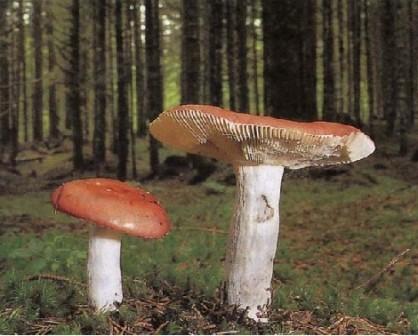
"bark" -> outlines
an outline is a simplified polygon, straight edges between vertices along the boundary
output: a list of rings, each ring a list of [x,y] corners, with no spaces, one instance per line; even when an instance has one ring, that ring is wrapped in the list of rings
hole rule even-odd
[[[182,81],[181,104],[195,104],[199,103],[200,71],[200,61],[199,38],[199,3],[195,0],[183,0],[183,29],[182,36],[183,40],[182,47]]]
[[[347,22],[347,65],[346,63],[347,71],[347,95],[348,105],[347,109],[350,117],[352,117],[354,113],[353,84],[354,80],[353,79],[353,30],[352,32],[353,24],[353,17],[354,13],[353,8],[354,1],[347,1],[347,17],[348,15]]]
[[[334,39],[335,47],[335,71],[336,69],[335,78],[335,85],[336,107],[336,120],[341,120],[343,116],[343,99],[344,71],[344,30],[345,26],[343,16],[344,18],[344,13],[343,0],[333,2],[334,9],[333,10],[335,14],[333,18],[334,19],[335,33]]]
[[[106,4],[108,5],[107,10],[108,15],[107,16],[108,19],[107,24],[107,46],[108,54],[107,52],[108,68],[109,68],[108,75],[109,79],[108,84],[109,85],[107,97],[108,97],[109,116],[111,128],[111,148],[113,153],[117,155],[118,147],[117,117],[116,108],[115,88],[116,86],[114,73],[115,67],[114,37],[114,10],[113,1],[111,0]]]
[[[335,88],[335,65],[334,58],[333,37],[334,31],[332,22],[332,8],[330,0],[323,0],[323,28],[324,50],[323,64],[324,70],[324,94],[323,115],[323,119],[329,121],[334,121],[336,117],[335,113],[336,109]]]
[[[24,0],[19,0],[18,15],[19,39],[19,56],[21,71],[20,75],[22,94],[23,92],[23,122],[24,140],[26,143],[29,139],[29,125],[28,104],[29,100],[27,87],[26,64],[26,48],[25,44],[26,38],[24,20],[24,10],[23,12]]]
[[[372,54],[374,50],[370,36],[371,34],[371,27],[370,14],[369,10],[370,4],[369,0],[364,0],[363,5],[364,5],[365,23],[364,21],[365,32],[364,30],[365,40],[366,55],[367,65],[367,78],[368,100],[368,106],[369,118],[368,122],[370,135],[373,135],[373,121],[375,112],[374,93],[374,79],[373,62]]]
[[[417,18],[418,12],[418,6],[417,2],[413,0],[408,0],[408,10],[409,32],[409,67],[408,71],[409,75],[409,86],[408,84],[409,92],[408,94],[409,98],[409,111],[410,111],[408,120],[409,120],[408,124],[410,127],[414,126],[417,113],[417,109],[418,81],[418,65],[416,60],[418,56],[417,49],[418,45],[417,41],[417,37],[418,29],[417,30],[418,22]]]
[[[90,130],[90,116],[89,118],[90,110],[88,104],[88,86],[90,66],[89,61],[89,54],[87,45],[82,41],[80,45],[80,67],[79,86],[80,96],[81,112],[83,127],[84,137],[89,140]],[[82,31],[88,27],[80,27],[81,31]],[[80,22],[86,24],[81,18]],[[82,8],[80,8],[81,12],[82,14]]]
[[[71,9],[72,19],[72,23],[70,35],[71,57],[69,74],[70,78],[68,90],[69,90],[68,102],[68,106],[71,112],[73,151],[73,166],[75,170],[82,170],[84,162],[83,153],[83,133],[81,113],[80,82],[80,0],[73,0]]]
[[[353,12],[352,27],[353,49],[353,107],[354,117],[356,122],[359,127],[362,123],[361,118],[361,94],[360,90],[361,74],[361,0],[356,1],[352,1],[352,8]]]
[[[52,4],[50,0],[47,4],[47,16],[48,18],[46,26],[48,42],[48,60],[49,82],[49,137],[53,139],[58,138],[60,134],[59,129],[59,120],[57,108],[57,101],[56,78],[56,56],[54,38],[54,20],[53,15],[51,9]]]
[[[301,29],[300,33],[301,47],[301,69],[300,73],[301,83],[302,99],[300,99],[301,106],[299,115],[301,119],[308,120],[316,120],[317,118],[316,70],[316,46],[315,42],[316,38],[315,25],[315,1],[313,0],[303,1],[302,14],[302,21],[300,25]]]
[[[132,176],[133,180],[137,178],[136,155],[136,138],[134,130],[133,118],[133,114],[135,109],[135,94],[133,82],[133,63],[134,59],[132,46],[133,42],[134,29],[131,25],[134,21],[135,5],[133,1],[129,1],[127,6],[125,8],[126,13],[125,18],[125,61],[127,68],[127,76],[126,80],[128,84],[129,99],[128,120],[129,127],[130,147]]]
[[[259,58],[257,50],[257,43],[259,38],[257,31],[256,20],[258,16],[257,11],[257,2],[252,0],[251,5],[251,40],[252,62],[252,71],[254,98],[254,102],[256,115],[260,115],[260,98],[259,77],[258,79],[259,73],[258,66]]]
[[[42,51],[43,45],[42,22],[42,0],[33,1],[33,30],[34,52],[34,61],[35,65],[34,73],[33,95],[32,97],[33,103],[33,136],[35,141],[42,141],[43,137],[43,80],[42,76],[43,68],[43,62]]]
[[[135,10],[133,18],[134,20],[135,49],[135,64],[136,70],[135,74],[136,86],[136,99],[137,127],[137,137],[144,137],[147,131],[145,109],[145,101],[144,86],[145,82],[144,75],[143,47],[141,29],[141,21],[140,2],[136,2]]]
[[[98,175],[102,172],[106,159],[106,149],[105,145],[106,133],[106,103],[107,99],[106,94],[106,77],[107,79],[106,65],[106,1],[100,0],[95,0],[94,36],[95,42],[96,40],[94,51],[94,81],[95,89],[94,112],[95,113],[94,120],[93,149],[93,155],[96,168],[96,172]]]
[[[200,100],[200,60],[199,37],[199,1],[193,0],[183,0],[183,7],[182,54],[182,67],[181,71],[182,77],[181,104],[197,104]],[[198,170],[199,177],[202,173],[199,169],[204,166],[204,162],[203,157],[191,154],[186,155],[193,168]]]
[[[200,83],[201,85],[200,92],[201,98],[203,103],[208,104],[210,103],[209,92],[210,72],[209,59],[210,50],[209,52],[209,41],[210,31],[209,20],[210,22],[209,6],[210,0],[201,0],[200,3],[201,20],[200,27],[200,43],[201,65],[200,70],[202,79]]]
[[[159,10],[159,0],[145,0],[146,17],[146,21],[145,25],[146,29],[145,37],[146,51],[146,76],[147,80],[146,85],[146,104],[148,113],[151,120],[155,119],[163,109],[163,84],[161,66],[160,31]],[[152,176],[157,176],[159,173],[159,150],[157,141],[150,135],[150,167]]]
[[[236,102],[237,98],[236,87],[236,62],[237,58],[236,51],[236,36],[234,33],[234,29],[236,16],[235,9],[235,4],[236,0],[226,0],[225,4],[226,26],[226,38],[227,58],[228,76],[229,98],[229,109],[236,111]]]
[[[8,50],[8,42],[6,38],[8,29],[7,17],[8,1],[0,1],[0,36],[3,38],[0,38],[0,144],[1,148],[0,153],[2,156],[4,147],[8,145],[10,140],[9,110],[10,109],[9,102],[10,104],[9,87],[9,62],[7,50]],[[2,159],[1,155],[0,160]]]
[[[116,0],[115,11],[115,21],[116,43],[117,72],[118,94],[118,162],[117,175],[120,180],[125,180],[127,176],[127,165],[129,142],[128,136],[129,125],[128,102],[126,80],[127,82],[128,72],[127,65],[125,61],[124,46],[122,31],[122,0]]]
[[[212,105],[221,106],[223,105],[222,78],[222,33],[223,27],[221,14],[223,10],[222,0],[212,0],[208,2],[209,22],[209,57],[208,61],[209,65],[209,100]]]
[[[314,11],[306,11],[304,7],[313,5],[303,0],[293,1],[287,0],[281,1],[263,0],[263,26],[264,48],[264,99],[265,113],[272,116],[299,119],[314,119],[317,111],[304,107],[312,104],[305,96],[307,89],[311,98],[315,95],[315,87],[310,84],[304,89],[305,82],[312,68],[315,57],[315,48],[308,45],[315,40],[314,30],[310,23],[304,20],[313,20]],[[306,32],[312,41],[307,42]],[[310,57],[312,62],[306,62]],[[313,72],[309,75],[313,76]]]
[[[237,56],[238,60],[237,67],[237,107],[238,111],[243,112],[249,112],[248,84],[247,56],[247,29],[246,25],[247,15],[247,0],[239,0],[236,4],[236,28]]]
[[[19,131],[19,101],[20,93],[19,91],[20,87],[19,83],[20,77],[19,79],[20,66],[18,61],[17,63],[19,53],[18,46],[18,34],[15,32],[11,32],[11,44],[9,48],[9,63],[10,67],[9,84],[10,107],[9,111],[10,117],[10,147],[9,162],[13,168],[16,166],[16,158],[18,154],[19,148],[19,143],[18,139]],[[13,16],[15,13],[12,13]]]
[[[406,1],[396,1],[396,8],[395,31],[395,39],[396,51],[395,55],[396,59],[396,109],[399,115],[399,121],[400,143],[399,151],[400,155],[405,156],[408,151],[407,131],[408,115],[408,99],[407,95],[408,93],[407,80],[409,56],[407,42],[409,38],[407,26],[408,22],[404,17],[407,17],[406,6]]]
[[[382,78],[383,82],[383,102],[384,114],[386,121],[386,134],[389,136],[394,135],[396,115],[396,109],[395,102],[396,90],[394,89],[395,83],[395,72],[394,68],[395,60],[395,22],[394,18],[395,8],[394,9],[395,3],[390,0],[386,0],[384,1],[382,29],[383,28],[382,36],[383,42],[383,74]]]

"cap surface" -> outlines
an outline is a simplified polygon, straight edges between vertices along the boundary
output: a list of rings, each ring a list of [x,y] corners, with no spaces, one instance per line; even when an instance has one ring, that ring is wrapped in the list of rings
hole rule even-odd
[[[55,209],[73,216],[86,220],[99,226],[108,228],[134,236],[145,238],[159,238],[165,235],[170,229],[170,222],[165,210],[161,206],[156,198],[149,193],[143,190],[113,179],[97,178],[76,180],[65,183],[56,189],[51,196],[51,201]]]
[[[262,164],[281,165],[292,169],[296,169],[310,166],[319,166],[353,162],[368,156],[374,151],[375,146],[372,140],[358,129],[348,125],[326,122],[299,122],[234,112],[208,105],[180,105],[162,113],[150,125],[151,134],[160,141],[173,147],[191,153],[198,154],[237,164]]]

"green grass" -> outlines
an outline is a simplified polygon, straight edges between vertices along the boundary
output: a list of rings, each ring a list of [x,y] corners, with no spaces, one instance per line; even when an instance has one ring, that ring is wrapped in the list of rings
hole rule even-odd
[[[309,310],[325,325],[330,325],[333,315],[342,314],[367,318],[396,332],[407,333],[418,333],[418,280],[416,238],[418,227],[417,186],[366,165],[351,168],[348,175],[327,180],[287,174],[283,184],[281,206],[281,225],[279,243],[274,271],[274,292],[273,307],[292,311]],[[0,195],[0,217],[6,227],[13,227],[17,217],[21,231],[6,231],[0,238],[0,333],[16,333],[37,332],[33,327],[34,323],[52,316],[56,322],[46,331],[57,334],[108,333],[107,317],[93,315],[86,309],[76,308],[87,304],[85,289],[77,283],[86,283],[86,263],[88,239],[88,226],[62,214],[56,214],[49,203],[49,190]],[[125,297],[130,298],[151,296],[150,288],[158,288],[159,281],[165,281],[179,288],[190,288],[208,297],[213,296],[223,279],[223,260],[226,248],[228,227],[233,207],[234,187],[221,184],[213,178],[198,186],[191,186],[175,180],[151,181],[144,186],[160,198],[169,213],[174,226],[172,232],[162,240],[148,242],[124,236],[122,244],[122,263]],[[377,273],[395,256],[407,248],[412,249],[390,272],[386,273],[370,293],[364,293],[360,286]],[[135,323],[139,314],[124,303],[117,318],[125,324]],[[28,278],[40,274],[55,274],[67,277],[73,282],[64,284],[52,281],[29,281]],[[160,332],[171,333],[188,332],[180,322],[171,320]],[[231,325],[227,321],[219,322],[218,330],[230,330]],[[243,333],[255,332],[244,325],[233,327]],[[269,332],[286,332],[279,324]]]

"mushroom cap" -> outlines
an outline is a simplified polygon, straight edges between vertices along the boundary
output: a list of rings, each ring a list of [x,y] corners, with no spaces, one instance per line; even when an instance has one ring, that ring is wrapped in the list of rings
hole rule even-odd
[[[202,155],[235,164],[248,165],[266,164],[271,165],[279,165],[294,169],[312,166],[332,165],[352,162],[368,156],[376,149],[372,140],[358,129],[348,125],[326,122],[299,122],[234,112],[210,105],[182,105],[170,109],[160,114],[150,125],[150,132],[156,139],[173,147],[190,153]]]
[[[108,228],[116,231],[143,238],[159,238],[165,235],[170,229],[171,225],[165,210],[161,206],[156,198],[149,193],[143,190],[113,179],[97,178],[87,179],[76,180],[65,183],[56,189],[51,195],[51,201],[55,209],[75,217],[83,219],[102,227]]]

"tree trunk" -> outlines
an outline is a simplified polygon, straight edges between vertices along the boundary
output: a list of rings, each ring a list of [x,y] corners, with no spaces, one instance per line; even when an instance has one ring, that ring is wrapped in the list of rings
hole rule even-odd
[[[394,86],[395,82],[394,78],[395,76],[394,67],[396,50],[395,49],[395,22],[394,17],[395,7],[395,2],[389,0],[385,0],[384,5],[382,26],[383,28],[382,36],[383,42],[383,79],[384,114],[386,121],[386,134],[390,136],[393,135],[395,129],[396,113],[395,99],[396,93]]]
[[[409,100],[409,112],[408,124],[410,127],[414,126],[417,112],[417,104],[418,84],[417,86],[418,78],[417,59],[418,55],[417,50],[418,42],[417,44],[418,22],[417,18],[418,12],[418,6],[417,2],[413,0],[408,0],[409,37],[409,70],[408,68],[409,76],[409,94],[408,92]]]
[[[407,91],[408,91],[406,79],[407,79],[408,70],[407,66],[409,61],[409,57],[407,45],[409,38],[407,26],[408,22],[405,18],[407,15],[407,7],[405,1],[396,1],[395,34],[395,39],[396,51],[395,56],[396,60],[395,64],[396,68],[396,109],[399,115],[399,121],[400,143],[399,151],[400,155],[405,156],[408,151],[407,131],[408,115],[408,102]]]
[[[251,34],[252,68],[253,84],[254,98],[254,102],[256,115],[260,115],[260,95],[259,82],[258,75],[259,77],[258,64],[258,56],[257,47],[258,37],[256,21],[258,17],[257,12],[257,2],[252,0],[251,5]]]
[[[183,4],[182,8],[183,12],[183,17],[182,21],[183,25],[182,32],[182,66],[181,73],[182,77],[181,94],[181,104],[197,104],[200,100],[200,60],[199,37],[199,1],[195,0],[183,0]],[[197,169],[197,173],[200,177],[202,173],[200,170],[204,165],[204,159],[200,156],[189,154],[187,156],[189,161],[194,169]]]
[[[20,76],[22,92],[23,92],[23,120],[24,140],[26,143],[29,139],[29,127],[28,104],[29,100],[28,95],[27,85],[26,66],[26,57],[25,36],[24,13],[23,8],[24,4],[24,0],[19,0],[18,15],[19,39],[19,50],[20,70],[21,74]]]
[[[127,88],[126,84],[128,75],[127,66],[125,62],[124,48],[124,44],[122,32],[122,0],[116,0],[115,13],[116,50],[117,66],[118,99],[118,162],[117,175],[120,180],[125,180],[127,176],[127,165],[129,142],[128,138],[129,126],[129,122]]]
[[[368,123],[369,129],[369,133],[373,136],[373,122],[375,110],[374,97],[374,78],[372,58],[372,53],[374,53],[374,50],[370,36],[371,32],[370,12],[369,10],[370,4],[369,0],[363,0],[365,19],[365,24],[364,22],[365,29],[364,33],[365,37],[366,56],[367,64],[367,78],[368,100],[368,106],[369,118]]]
[[[107,95],[108,99],[109,114],[109,121],[111,133],[111,149],[114,154],[117,154],[118,148],[117,118],[116,107],[115,88],[116,86],[114,73],[115,65],[114,38],[114,11],[113,0],[109,0],[107,4],[107,19],[107,48],[108,54],[107,52],[108,70],[109,68],[108,75],[109,78],[108,83],[108,91]]]
[[[352,2],[353,16],[352,24],[353,52],[353,99],[354,117],[357,125],[361,127],[361,94],[360,90],[361,74],[361,0],[357,0]]]
[[[247,15],[247,0],[239,0],[236,4],[236,15],[237,55],[238,59],[237,70],[238,79],[237,77],[237,105],[238,111],[243,112],[249,112],[248,84],[247,56],[247,29],[246,25]]]
[[[80,67],[79,86],[80,96],[81,112],[83,127],[83,134],[86,139],[89,139],[90,131],[90,120],[89,116],[90,112],[88,104],[88,92],[89,68],[89,55],[88,48],[85,43],[82,42],[80,45]],[[88,24],[81,19],[80,23],[81,21],[84,25]],[[83,31],[83,27],[81,27],[81,31]],[[84,29],[88,29],[85,26]]]
[[[226,30],[227,63],[228,71],[228,77],[229,99],[229,109],[236,111],[236,100],[237,96],[236,91],[236,62],[237,58],[236,51],[236,36],[234,32],[235,21],[237,13],[235,11],[235,4],[236,0],[225,0]]]
[[[106,149],[105,145],[106,133],[106,103],[107,99],[106,94],[106,80],[107,76],[106,69],[106,1],[100,0],[95,0],[94,36],[95,41],[94,56],[94,79],[95,89],[94,112],[93,156],[96,168],[96,174],[100,175],[106,160]]]
[[[302,13],[300,36],[301,44],[301,67],[300,76],[302,96],[299,117],[304,120],[316,120],[318,115],[317,110],[316,77],[316,48],[315,41],[316,37],[315,26],[315,0],[308,0],[303,2]]]
[[[323,28],[324,50],[323,64],[324,70],[324,94],[323,115],[323,119],[329,121],[334,121],[336,117],[335,113],[336,109],[335,88],[335,65],[334,58],[333,37],[334,33],[332,15],[333,17],[331,2],[331,0],[323,0]]]
[[[315,66],[312,61],[315,57],[315,49],[310,45],[315,39],[313,27],[306,20],[312,21],[313,11],[308,13],[304,6],[313,6],[308,2],[301,0],[294,1],[286,0],[281,1],[269,0],[263,0],[263,25],[264,47],[264,100],[265,114],[277,117],[282,117],[296,119],[315,119],[316,111],[304,107],[313,104],[309,102],[315,94],[315,87],[311,84],[304,88],[305,82],[309,75],[313,76],[312,70]],[[314,90],[308,94],[310,99],[305,96],[307,90]],[[304,36],[306,32],[310,37]],[[310,58],[311,62],[305,62]],[[307,42],[308,38],[313,40]]]
[[[347,115],[346,92],[345,93],[347,82],[346,84],[346,79],[347,65],[345,41],[346,33],[347,26],[345,12],[346,14],[345,0],[338,0],[338,18],[339,28],[338,39],[339,61],[339,76],[338,80],[340,84],[339,91],[339,102],[338,113],[343,115]]]
[[[12,167],[16,167],[16,158],[18,154],[19,148],[19,143],[18,139],[19,131],[19,99],[20,95],[19,88],[20,90],[19,79],[20,65],[18,61],[19,60],[18,39],[18,35],[15,31],[10,33],[11,39],[11,44],[9,47],[9,55],[10,59],[9,63],[10,67],[9,74],[9,87],[10,107],[9,111],[10,117],[10,147],[9,162]],[[12,13],[13,16],[16,13]]]
[[[199,3],[195,0],[183,0],[183,29],[182,36],[183,40],[182,47],[182,54],[183,66],[181,70],[182,78],[181,104],[195,104],[199,103],[200,71],[200,61],[199,38]]]
[[[146,13],[145,17],[146,21],[145,25],[146,29],[145,35],[146,53],[146,76],[147,80],[146,85],[146,104],[148,113],[151,120],[155,119],[163,109],[163,84],[161,68],[160,30],[159,11],[159,0],[146,0],[145,5]],[[157,176],[159,173],[159,146],[157,141],[150,135],[150,162],[151,176]]]
[[[142,23],[141,18],[140,3],[136,2],[135,9],[133,17],[134,23],[135,47],[135,64],[136,70],[135,74],[136,88],[136,102],[137,124],[137,137],[144,137],[147,131],[145,109],[144,74],[143,47],[141,28]]]
[[[222,15],[223,7],[222,0],[212,0],[208,3],[209,7],[208,12],[209,18],[209,60],[208,58],[209,66],[209,97],[211,105],[222,106],[223,104],[222,77],[222,32],[223,28],[222,21]]]
[[[35,141],[43,141],[43,80],[42,76],[43,60],[42,53],[43,43],[42,36],[43,38],[42,29],[42,0],[33,1],[33,33],[34,49],[35,75],[33,89],[33,94],[32,98],[33,102],[33,135]]]
[[[130,142],[130,146],[132,177],[134,180],[137,178],[136,155],[136,138],[134,130],[133,120],[133,116],[135,108],[135,94],[133,82],[133,63],[134,59],[132,46],[134,37],[134,30],[132,24],[134,23],[135,5],[133,1],[128,1],[128,4],[125,8],[126,15],[125,24],[125,63],[127,67],[127,78],[126,80],[129,86],[128,89],[129,94],[128,115],[129,132]]]
[[[71,116],[72,126],[73,154],[73,166],[75,170],[82,170],[84,162],[83,153],[83,133],[81,113],[80,84],[80,0],[73,0],[71,9],[72,17],[72,25],[70,35],[71,57],[70,74],[70,78],[68,90],[69,90],[68,103],[72,112]]]
[[[47,4],[47,14],[48,20],[46,25],[48,40],[48,60],[49,82],[49,136],[52,140],[58,138],[60,134],[59,129],[59,120],[57,108],[56,76],[56,58],[54,38],[54,28],[53,24],[54,20],[53,14],[51,10],[52,2],[50,0]]]
[[[210,15],[209,11],[210,5],[210,0],[201,0],[200,3],[201,20],[200,27],[200,42],[201,66],[200,68],[202,81],[200,82],[201,86],[200,91],[201,91],[200,95],[203,103],[207,104],[210,103],[209,85],[210,79],[210,71],[209,56],[210,52],[209,48],[210,30]]]
[[[0,147],[0,160],[2,160],[3,151],[9,143],[10,139],[9,110],[10,109],[9,102],[10,104],[9,89],[9,62],[7,50],[8,50],[8,43],[7,38],[9,26],[8,28],[7,19],[8,1],[0,1],[0,75]]]

